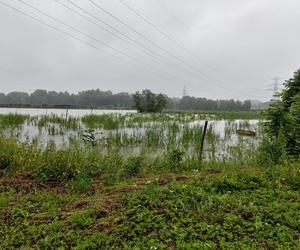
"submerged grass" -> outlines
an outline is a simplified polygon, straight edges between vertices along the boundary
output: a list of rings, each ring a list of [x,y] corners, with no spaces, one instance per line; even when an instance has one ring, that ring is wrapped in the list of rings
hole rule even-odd
[[[80,118],[52,115],[27,117],[24,126],[20,127],[8,126],[10,133],[2,132],[8,137],[12,137],[24,142],[37,144],[44,149],[48,143],[55,142],[58,147],[64,148],[70,146],[90,146],[97,147],[100,153],[114,148],[127,154],[134,155],[138,153],[143,152],[154,154],[158,153],[162,154],[172,148],[178,148],[186,153],[195,157],[199,154],[200,143],[202,135],[203,119],[214,119],[209,122],[209,127],[205,144],[205,154],[206,158],[214,160],[219,159],[228,158],[227,145],[234,144],[240,139],[234,136],[236,129],[254,129],[252,124],[246,120],[236,122],[232,120],[226,120],[218,121],[214,114],[172,113],[164,113],[160,114],[131,114],[121,115],[117,114],[95,115],[90,115]],[[219,131],[218,124],[224,126],[224,130],[225,139],[219,137],[224,131]],[[220,113],[219,117],[226,115],[226,113]],[[257,124],[253,126],[257,129]]]
[[[1,115],[0,113],[0,128],[18,127],[19,126],[23,124],[29,117],[30,116],[24,115],[15,114]]]
[[[87,127],[92,128],[101,128],[110,130],[112,129],[116,129],[123,125],[125,120],[125,116],[118,115],[112,114],[106,114],[104,115],[89,115],[85,116],[81,119],[84,125],[85,124]]]
[[[45,115],[36,117],[32,117],[35,122],[34,124],[41,128],[49,126],[49,124],[55,124],[68,129],[72,129],[74,130],[79,128],[80,124],[80,120],[79,118],[69,117],[65,117],[52,114],[50,115]]]

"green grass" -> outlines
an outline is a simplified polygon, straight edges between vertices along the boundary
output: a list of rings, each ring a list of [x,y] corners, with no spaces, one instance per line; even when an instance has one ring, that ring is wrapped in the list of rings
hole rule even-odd
[[[42,185],[38,182],[24,177],[1,178],[0,249],[127,249],[300,249],[300,227],[299,164],[286,168],[239,168],[223,167],[223,169],[191,171],[180,174],[145,174],[110,187],[104,185],[95,178],[87,190],[85,183],[83,192],[73,188],[73,182],[68,185],[56,185],[49,183]],[[288,181],[291,175],[294,181]]]
[[[0,113],[0,128],[17,127],[23,124],[29,117],[30,116],[15,114],[1,115]]]
[[[259,119],[263,119],[263,115],[262,111],[235,111],[237,112],[231,111],[202,111],[196,110],[194,111],[169,111],[167,112],[171,114],[186,115],[200,115],[203,119],[208,118],[206,119],[227,120],[234,120],[239,119],[244,120]]]
[[[74,130],[79,128],[80,124],[80,119],[78,118],[71,117],[67,117],[55,115],[42,115],[44,116],[33,117],[36,121],[36,125],[40,128],[49,126],[49,124],[56,124],[68,129],[72,129]]]
[[[125,120],[125,116],[111,114],[103,115],[87,115],[82,118],[82,122],[88,127],[91,128],[101,128],[110,130],[119,128],[124,122]]]

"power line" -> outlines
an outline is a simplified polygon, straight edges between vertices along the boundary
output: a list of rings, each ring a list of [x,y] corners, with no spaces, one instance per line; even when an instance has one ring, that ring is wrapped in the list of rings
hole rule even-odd
[[[71,8],[67,5],[57,0],[52,0],[54,1],[58,4],[64,7],[73,13],[79,16],[89,22],[95,25],[99,28],[109,33],[115,37],[128,44],[138,49],[139,49],[143,48],[147,50],[149,49],[145,47],[141,44],[138,46],[135,45],[139,43],[136,43],[133,39],[131,42],[131,38],[126,36],[126,35],[119,32],[118,33],[122,35],[120,36],[116,34],[104,27],[100,25],[96,22],[90,19],[83,15],[79,12]],[[85,13],[91,16],[97,20],[98,22],[102,22],[102,20],[101,20],[89,13],[82,9],[78,6],[75,6]],[[146,53],[153,57],[153,55],[147,51],[143,51]],[[125,39],[122,36],[126,37],[128,40]],[[104,23],[107,25],[109,24]],[[154,57],[155,59],[157,58],[155,57]],[[151,52],[150,49],[149,51]]]
[[[162,7],[169,12],[169,13],[173,18],[173,19],[177,21],[177,23],[182,25],[186,27],[187,28],[189,27],[179,18],[175,15],[173,11],[172,11],[168,8],[159,0],[155,1]]]
[[[111,25],[106,22],[105,22],[96,16],[87,11],[86,10],[70,0],[65,0],[80,10],[93,18],[98,21],[104,24],[110,28],[114,31],[120,34],[136,44],[146,49],[152,53],[156,55],[169,63],[175,66],[180,68],[178,65],[173,62],[150,49],[146,47],[140,43],[135,40],[131,38],[127,35],[121,32],[117,29],[115,28]],[[201,78],[206,81],[211,83],[211,84],[223,89],[231,93],[237,90],[229,89],[227,88],[217,84],[207,78],[203,77],[203,75],[200,75]],[[74,11],[73,9],[57,0],[53,0],[56,2],[61,5],[78,14],[78,12]],[[84,18],[84,16],[79,13],[81,15],[80,16]],[[115,34],[110,31],[109,32],[113,34]],[[189,67],[190,72],[194,72],[190,70],[190,68]]]
[[[164,4],[163,4],[161,0],[156,0],[158,1],[154,1],[159,5],[166,10],[173,19],[177,21],[177,23],[183,26],[187,29],[191,28],[180,18],[170,9]],[[204,61],[209,61],[209,59],[202,54],[201,57],[197,56],[194,52],[190,50],[193,56],[199,60],[201,63],[202,61],[206,63],[206,65],[214,71],[216,71],[216,68],[211,64]]]
[[[128,54],[121,51],[113,47],[108,44],[103,42],[80,30],[75,27],[68,24],[55,17],[54,17],[39,9],[30,4],[29,4],[22,0],[16,0],[27,6],[42,14],[51,19],[77,32],[82,35],[87,37],[92,40],[96,41],[96,42],[113,50],[126,56],[136,59],[137,58],[132,57]]]
[[[81,39],[73,35],[72,34],[62,30],[35,17],[15,7],[4,2],[0,1],[0,4],[4,5],[9,8],[31,19],[54,30],[71,38],[81,42],[87,45],[88,46],[93,48],[99,51],[104,54],[105,54],[109,53],[105,51],[100,49],[92,44]],[[119,60],[124,60],[112,54],[109,54]]]
[[[106,54],[111,56],[119,60],[128,64],[130,64],[136,67],[144,68],[123,58],[108,52],[104,50],[99,49],[98,47],[82,39],[77,37],[72,34],[60,29],[33,16],[15,7],[4,2],[0,1],[0,3],[19,13],[32,19],[35,21],[39,22],[41,24],[46,26],[75,40],[79,41],[84,44],[94,49],[103,54]],[[23,0],[19,0],[17,1],[21,1]],[[69,27],[73,27],[71,26],[69,25]]]
[[[140,32],[133,28],[125,22],[120,19],[104,8],[97,3],[92,0],[87,0],[91,3],[97,8],[99,9],[126,27],[130,30],[144,39],[165,53],[179,61],[187,67],[190,68],[192,68],[198,72],[198,69],[192,65],[191,65],[169,51],[160,46],[160,45]],[[200,73],[203,74],[203,72]],[[70,0],[66,0],[68,1]]]
[[[142,37],[144,39],[152,44],[169,55],[173,57],[184,64],[191,72],[194,72],[190,69],[193,69],[195,73],[197,73],[199,77],[215,86],[231,92],[233,91],[235,92],[239,92],[239,91],[225,87],[215,82],[215,80],[210,80],[212,79],[207,78],[208,76],[202,72],[201,72],[195,67],[186,62],[177,56],[173,54],[167,50],[163,48],[155,42],[141,33],[136,30],[126,23],[119,18],[114,15],[103,7],[96,3],[92,0],[89,0],[93,5],[108,15],[126,27],[130,30]],[[71,2],[70,0],[66,0],[66,1]],[[203,75],[205,75],[207,76],[203,76]]]
[[[132,59],[146,66],[158,71],[162,74],[166,74],[165,73],[156,68],[149,65],[145,63],[139,59],[130,55],[129,54],[122,51],[109,45],[110,44],[105,43],[90,35],[80,30],[75,27],[68,24],[67,24],[59,19],[50,15],[47,13],[29,4],[22,0],[16,0],[40,13],[53,20],[75,31],[82,35],[87,37],[92,40],[102,45],[107,47],[112,50],[116,52]]]
[[[141,14],[135,9],[128,4],[125,0],[119,0],[123,5],[136,15],[153,28],[164,36],[169,40],[187,52],[193,57],[197,59],[207,66],[211,69],[215,71],[214,67],[213,67],[207,63],[202,59],[196,55],[190,50],[186,48],[179,43],[170,35],[158,27],[150,21],[146,17]],[[218,86],[218,84],[214,84],[217,86]],[[160,0],[159,3],[161,3]],[[234,91],[236,91],[235,89]]]
[[[137,43],[136,41],[118,30],[111,25],[106,22],[105,22],[89,12],[84,9],[70,0],[65,0],[85,13],[92,17],[98,21],[104,24],[113,30],[124,36],[134,42]],[[92,3],[98,8],[108,14],[116,20],[132,30],[135,30],[130,27],[130,26],[126,24],[121,20],[103,8],[101,6],[90,0],[88,0]],[[229,89],[216,83],[210,79],[206,77],[203,77],[203,73],[197,76],[199,76],[204,80],[218,87],[228,91],[231,93],[232,91],[236,91],[237,90]],[[169,63],[177,67],[178,67],[178,65],[164,57],[151,50],[150,51]],[[191,72],[194,72],[189,68],[193,67],[184,62],[184,61],[176,56],[174,57],[178,58],[181,62],[182,60]],[[62,4],[57,0],[53,0],[60,4]],[[199,73],[197,68],[194,69],[195,70],[196,69],[196,72]],[[140,33],[136,31],[138,35]],[[150,49],[146,47],[146,49],[148,49],[149,50]],[[145,46],[142,47],[145,48]]]
[[[68,2],[72,5],[101,23],[105,24],[107,26],[113,30],[125,37],[139,46],[146,49],[146,50],[150,51],[150,55],[148,52],[149,55],[157,60],[162,60],[167,62],[175,66],[180,68],[178,65],[150,49],[146,47],[140,43],[136,41],[120,31],[109,24],[105,22],[78,5],[69,0],[65,0]],[[110,33],[123,41],[127,42],[129,41],[125,40],[114,33],[110,31],[81,14],[77,11],[64,4],[57,0],[52,0],[54,1],[68,9],[74,13],[78,15],[88,21],[96,25],[100,28]],[[152,55],[154,54],[161,58],[162,59],[160,59]],[[232,90],[228,90],[231,92],[232,92]],[[130,43],[129,43],[129,44],[133,45]],[[224,88],[225,90],[227,89],[225,88]]]
[[[149,21],[146,17],[141,14],[135,9],[131,7],[128,3],[123,0],[119,0],[123,5],[136,15],[153,28],[168,39],[168,40],[172,42],[189,54],[191,56],[207,66],[211,69],[214,70],[214,68],[202,59],[199,57],[193,52],[178,42],[169,34],[160,28],[156,26],[153,22]]]
[[[133,39],[129,36],[120,31],[101,19],[87,11],[86,10],[75,3],[69,0],[65,0],[68,2],[73,6],[85,13],[99,22],[105,25],[115,32],[116,32],[122,36],[117,35],[111,31],[102,26],[86,17],[75,10],[57,0],[52,0],[54,1],[68,9],[74,13],[80,16],[86,20],[94,24],[98,27],[102,29],[116,37],[121,40],[127,43],[128,43],[136,48],[141,49],[141,48],[147,50],[143,52],[145,52],[152,57],[157,60],[163,60],[164,64],[166,62],[171,65],[175,66],[177,71],[177,68],[181,68],[178,65],[171,61],[167,58],[161,55],[150,49],[143,44]],[[121,37],[125,37],[127,39],[125,39]],[[128,39],[129,41],[125,40]]]
[[[58,28],[41,20],[41,19],[35,17],[11,5],[4,2],[0,1],[0,5],[1,4],[25,16],[35,21],[52,29],[62,34],[80,42],[102,53],[102,54],[106,54],[111,56],[119,60],[128,64],[130,64],[136,67],[140,67],[140,68],[144,69],[144,68],[136,64],[126,60],[125,59],[118,56],[110,53],[104,50],[99,49],[98,47],[82,39],[77,37],[72,34]],[[19,0],[17,1],[21,1],[23,0]]]

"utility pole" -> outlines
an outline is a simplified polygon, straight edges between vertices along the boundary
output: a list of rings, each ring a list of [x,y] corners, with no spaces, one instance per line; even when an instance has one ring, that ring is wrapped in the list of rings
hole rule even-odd
[[[182,95],[183,97],[187,95],[187,91],[186,86],[185,84],[183,88]]]
[[[280,90],[279,87],[279,81],[282,79],[279,77],[275,77],[270,80],[274,81],[274,83],[270,85],[273,88],[267,90],[274,92],[273,93],[273,97],[276,101],[277,100],[280,98],[277,95],[278,91]]]

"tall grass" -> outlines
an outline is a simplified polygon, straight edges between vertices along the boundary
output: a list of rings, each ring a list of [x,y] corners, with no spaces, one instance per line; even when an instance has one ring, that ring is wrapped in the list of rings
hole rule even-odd
[[[118,115],[114,114],[100,115],[89,115],[82,118],[77,118],[52,115],[34,117],[15,115],[1,115],[0,120],[2,125],[0,146],[1,167],[13,171],[22,172],[29,171],[35,176],[42,179],[57,179],[61,181],[71,179],[81,175],[96,176],[127,176],[128,174],[122,174],[125,165],[129,164],[127,159],[131,157],[141,157],[146,169],[173,169],[187,169],[201,166],[201,162],[197,161],[199,157],[200,144],[203,131],[203,122],[202,117],[212,116],[212,114],[182,113],[162,114],[138,114]],[[237,123],[228,119],[225,123],[224,139],[215,128],[216,121],[210,121],[204,147],[204,164],[211,162],[225,162],[229,164],[239,162],[252,162],[258,145],[258,140],[242,139],[234,134],[237,128],[251,128],[251,124],[247,121]],[[7,129],[11,129],[9,133],[5,133]],[[22,128],[18,127],[23,124]]]
[[[0,115],[0,128],[3,127],[1,128],[17,127],[23,124],[23,123],[30,117],[26,115],[14,114],[10,113],[12,114],[4,115]]]

